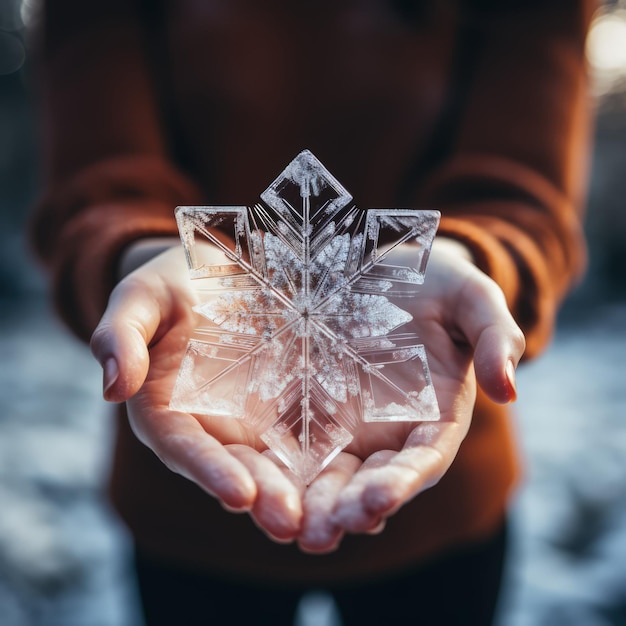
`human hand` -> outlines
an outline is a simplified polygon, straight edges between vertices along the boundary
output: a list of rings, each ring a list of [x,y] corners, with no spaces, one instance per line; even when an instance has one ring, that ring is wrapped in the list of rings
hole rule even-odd
[[[92,351],[104,369],[104,396],[108,401],[127,402],[130,424],[137,437],[155,453],[167,467],[191,480],[215,497],[230,511],[249,512],[259,527],[275,541],[291,541],[298,533],[302,517],[301,498],[302,486],[268,454],[261,453],[265,447],[254,432],[241,420],[188,414],[169,409],[170,397],[187,342],[197,321],[192,309],[196,302],[182,248],[178,246],[156,256],[122,279],[112,293],[105,313],[92,337]],[[135,257],[145,260],[145,255],[134,249]]]
[[[365,424],[355,433],[354,441],[306,490],[289,471],[281,469],[256,436],[241,420],[187,414],[169,410],[169,399],[187,341],[196,322],[192,309],[195,299],[187,278],[187,269],[181,250],[174,248],[143,265],[121,282],[111,295],[109,306],[92,339],[92,350],[104,367],[105,397],[115,402],[128,400],[130,423],[137,435],[168,467],[194,481],[233,511],[249,511],[259,527],[276,541],[288,541],[298,536],[299,545],[308,552],[326,552],[335,548],[345,532],[377,532],[385,525],[383,521],[419,492],[438,481],[450,465],[468,429],[475,397],[472,357],[479,382],[493,400],[503,403],[514,398],[513,368],[523,353],[523,336],[511,318],[499,288],[460,254],[456,243],[437,241],[434,247],[425,284],[413,312],[416,330],[424,340],[442,417],[441,422]],[[400,265],[411,265],[409,246],[404,249],[405,260],[396,259]]]
[[[329,552],[337,547],[345,533],[376,533],[383,529],[387,518],[422,491],[436,484],[449,468],[469,428],[475,400],[477,382],[494,402],[505,403],[515,399],[515,368],[524,351],[525,339],[509,312],[502,291],[494,282],[472,264],[464,248],[453,241],[436,239],[430,258],[426,280],[411,310],[414,327],[426,347],[429,366],[441,413],[439,422],[395,422],[362,424],[354,434],[354,440],[309,486],[303,496],[304,516],[298,542],[303,550],[316,553]],[[394,260],[394,264],[412,267],[411,246],[405,246]]]

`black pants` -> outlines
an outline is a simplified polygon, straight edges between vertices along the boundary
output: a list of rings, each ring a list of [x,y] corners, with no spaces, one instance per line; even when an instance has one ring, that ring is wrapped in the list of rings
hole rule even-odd
[[[450,626],[488,626],[492,621],[499,590],[506,544],[506,528],[488,540],[433,562],[412,572],[375,582],[362,583],[357,586],[332,586],[324,589],[332,594],[338,606],[344,626],[385,626],[389,625]],[[292,626],[296,608],[302,596],[308,589],[285,589],[227,582],[205,575],[173,568],[137,553],[136,562],[140,590],[147,626],[201,625]]]

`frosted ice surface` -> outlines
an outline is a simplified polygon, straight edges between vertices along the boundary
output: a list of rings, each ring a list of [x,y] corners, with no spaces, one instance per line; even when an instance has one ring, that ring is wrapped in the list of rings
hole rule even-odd
[[[192,278],[197,286],[200,302],[195,308],[202,321],[189,342],[169,405],[174,409],[199,414],[228,416],[245,420],[277,456],[307,484],[352,440],[354,432],[362,422],[438,420],[439,412],[424,349],[415,333],[396,331],[413,317],[396,303],[414,297],[423,280],[430,248],[439,222],[439,212],[404,209],[358,209],[350,195],[309,150],[301,152],[261,196],[261,201],[250,207],[177,207],[176,217]],[[412,241],[417,261],[415,267],[396,266],[383,262],[396,246]],[[205,261],[207,241],[223,254],[219,263]]]

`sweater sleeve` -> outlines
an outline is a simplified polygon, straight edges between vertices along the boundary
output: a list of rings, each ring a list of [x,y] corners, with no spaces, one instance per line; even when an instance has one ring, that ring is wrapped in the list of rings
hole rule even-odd
[[[177,170],[168,160],[158,103],[145,50],[146,37],[139,0],[108,0],[104,2],[84,2],[80,0],[53,0],[46,4],[35,36],[39,77],[44,191],[34,214],[31,237],[37,253],[52,273],[55,302],[62,317],[81,338],[87,339],[100,318],[115,282],[116,265],[122,250],[136,238],[177,234],[172,208],[178,204],[197,204],[201,195],[193,183]]]
[[[559,302],[585,265],[585,250],[582,233],[581,205],[585,190],[589,135],[589,107],[584,50],[586,34],[595,3],[584,0],[578,2],[512,3],[515,7],[471,12],[472,51],[465,81],[467,85],[458,119],[454,143],[448,155],[427,178],[419,196],[419,203],[442,210],[440,234],[465,242],[471,249],[477,264],[503,288],[510,308],[527,337],[527,358],[536,354],[549,340]]]

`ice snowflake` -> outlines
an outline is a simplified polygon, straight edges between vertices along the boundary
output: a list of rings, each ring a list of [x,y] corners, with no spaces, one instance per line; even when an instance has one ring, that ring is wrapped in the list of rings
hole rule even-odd
[[[171,408],[197,414],[242,418],[293,472],[308,484],[352,439],[361,422],[427,420],[440,419],[423,346],[414,332],[393,332],[413,319],[410,314],[389,299],[413,298],[422,282],[429,252],[439,221],[439,212],[407,209],[358,209],[352,202],[352,197],[309,151],[302,151],[251,207],[177,207],[176,216],[192,279],[198,289],[199,304],[194,309],[203,320],[190,339],[172,395]],[[414,248],[415,268],[384,263],[401,244],[410,242]]]

